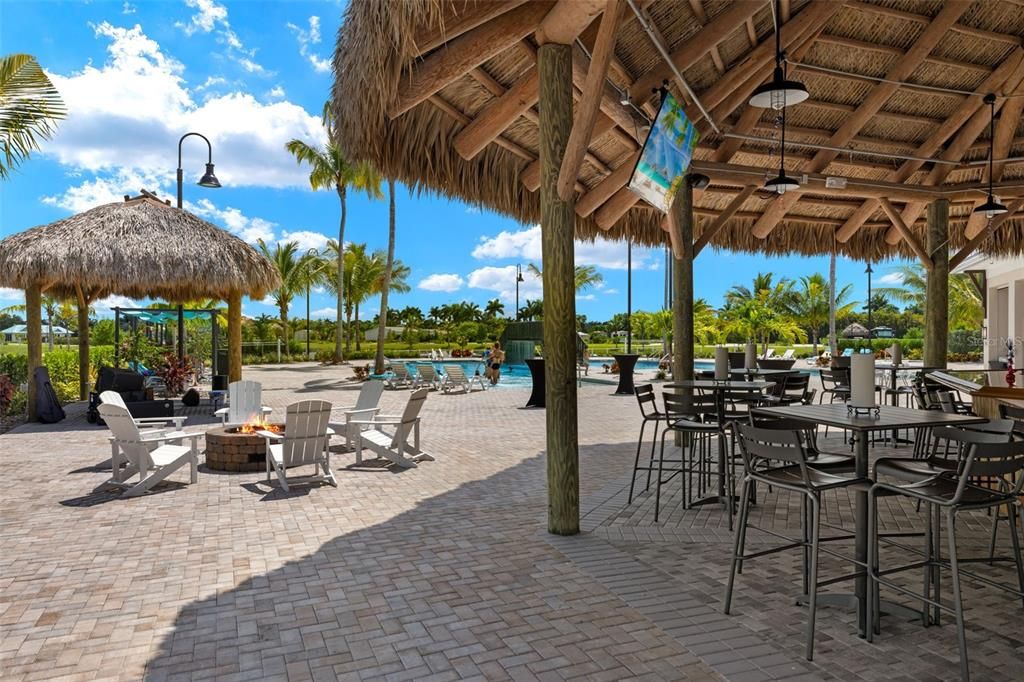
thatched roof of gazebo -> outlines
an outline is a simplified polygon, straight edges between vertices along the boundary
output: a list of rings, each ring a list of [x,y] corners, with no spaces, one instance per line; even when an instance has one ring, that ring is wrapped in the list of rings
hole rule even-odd
[[[634,0],[723,134],[716,134],[678,83],[629,6],[620,20],[601,116],[577,182],[577,234],[583,237],[632,235],[643,244],[667,243],[662,214],[622,189],[636,152],[645,137],[641,125],[656,112],[655,88],[665,79],[703,132],[694,167],[712,178],[712,186],[696,195],[697,239],[730,206],[738,208],[712,237],[712,246],[766,254],[838,252],[874,260],[916,253],[877,200],[880,195],[903,215],[916,241],[923,240],[925,203],[942,195],[951,200],[950,246],[955,250],[991,228],[983,249],[994,254],[1020,254],[1024,245],[1024,218],[968,220],[974,206],[984,200],[989,114],[982,95],[997,94],[996,160],[1024,156],[1020,117],[1024,92],[1024,6],[1021,0],[931,1],[915,0],[790,0],[782,3],[783,42],[790,62],[790,76],[806,83],[811,99],[787,110],[787,172],[809,175],[800,192],[780,198],[759,188],[778,168],[778,128],[772,110],[750,108],[746,102],[752,89],[771,77],[774,35],[771,3],[766,0]],[[576,86],[583,84],[605,1],[357,0],[349,4],[336,49],[334,99],[338,139],[352,156],[372,160],[387,174],[410,185],[488,207],[526,222],[539,221],[538,137],[535,86],[537,34],[557,11],[562,23],[590,7],[576,50]],[[1024,194],[1024,162],[1013,160],[997,166],[997,193],[1007,205]],[[846,189],[825,188],[825,176],[846,178]],[[518,97],[512,120],[494,114]],[[501,119],[494,135],[478,135],[484,123]],[[637,109],[621,104],[617,90],[627,92]],[[956,90],[958,94],[913,88],[913,84]]]
[[[241,239],[186,211],[169,206],[146,193],[143,197],[103,205],[46,225],[36,227],[0,240],[0,286],[24,289],[34,282],[40,283],[44,291],[57,296],[74,298],[78,287],[90,299],[115,294],[136,297],[153,297],[176,301],[204,298],[227,299],[231,290],[261,298],[279,282],[274,265]]]

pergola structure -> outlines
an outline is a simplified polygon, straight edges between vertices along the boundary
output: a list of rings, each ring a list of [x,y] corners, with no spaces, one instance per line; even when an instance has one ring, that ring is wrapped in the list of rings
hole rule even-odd
[[[877,261],[900,256],[919,260],[928,272],[925,364],[945,364],[948,269],[979,248],[993,254],[1021,254],[1024,243],[1024,140],[1019,129],[1024,96],[1024,3],[1019,0],[892,0],[556,0],[358,0],[349,6],[336,51],[334,99],[338,139],[353,157],[371,160],[393,179],[466,200],[542,226],[548,425],[549,530],[572,534],[579,528],[574,363],[573,239],[600,236],[673,246],[676,377],[692,372],[693,259],[707,246],[767,254],[836,254]],[[668,215],[648,205],[627,187],[664,85],[680,101],[702,135],[687,177],[706,176],[711,184],[681,182]],[[748,103],[754,91],[771,79],[777,62],[807,87],[808,99],[781,112]],[[786,173],[800,185],[781,195],[763,187],[779,170],[780,124],[785,126]],[[1009,210],[995,219],[973,211],[987,200],[989,186]]]
[[[77,302],[79,329],[79,368],[81,397],[87,397],[89,386],[89,307],[95,300],[111,295],[160,298],[179,303],[204,297],[228,301],[229,381],[241,379],[241,296],[261,297],[280,283],[274,265],[239,238],[189,212],[175,208],[145,190],[142,195],[119,203],[105,204],[64,219],[8,236],[0,241],[0,286],[25,289],[29,376],[42,364],[41,319],[41,297],[44,292]],[[28,402],[30,420],[35,417],[34,383],[30,378]]]

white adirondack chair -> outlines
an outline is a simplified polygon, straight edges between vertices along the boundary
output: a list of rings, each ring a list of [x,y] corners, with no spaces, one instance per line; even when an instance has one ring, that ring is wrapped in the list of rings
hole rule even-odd
[[[329,427],[336,433],[344,433],[346,441],[346,447],[351,448],[353,438],[358,437],[361,426],[351,423],[355,420],[368,420],[373,418],[379,410],[379,404],[384,388],[384,382],[377,380],[370,380],[363,383],[354,406],[340,410],[344,417],[344,421],[330,422]]]
[[[314,464],[316,474],[302,478],[301,482],[325,482],[336,487],[336,481],[329,462],[329,443],[334,431],[328,427],[332,406],[330,402],[316,400],[309,400],[290,404],[286,410],[284,434],[280,434],[267,431],[258,431],[266,440],[267,483],[270,482],[271,468],[275,472],[283,490],[290,491],[286,472],[290,468]]]
[[[272,412],[272,408],[262,405],[261,396],[262,388],[259,382],[248,380],[242,380],[229,384],[228,397],[228,406],[215,411],[214,415],[220,417],[223,425],[241,425],[255,417],[264,417]]]
[[[112,463],[113,477],[99,487],[112,485],[126,488],[124,496],[128,497],[140,495],[186,464],[191,464],[190,483],[196,483],[198,479],[198,439],[202,434],[189,434],[181,431],[171,432],[142,431],[125,407],[104,402],[97,410],[113,434]],[[133,485],[126,481],[135,473],[139,473],[139,481]],[[180,442],[186,439],[192,441],[190,446],[174,444],[170,441]]]
[[[391,374],[384,379],[385,383],[388,388],[395,389],[401,388],[409,386],[413,383],[413,378],[410,374],[407,366],[403,363],[396,363],[391,366]]]
[[[420,450],[420,420],[419,413],[427,397],[428,389],[420,388],[411,393],[402,415],[378,415],[371,420],[363,422],[352,422],[369,427],[366,431],[361,431],[357,440],[357,461],[361,461],[361,452],[364,447],[404,468],[416,467],[418,461],[433,461],[434,457]],[[386,425],[395,428],[391,435],[381,429]],[[413,438],[413,444],[408,443],[411,434]]]
[[[418,363],[416,366],[417,376],[413,384],[414,389],[426,386],[434,390],[440,389],[442,378],[438,374],[434,366],[429,363]]]
[[[468,376],[461,365],[444,365],[444,369],[446,374],[442,383],[442,390],[446,393],[456,390],[461,390],[466,393],[470,392],[474,383],[479,385],[480,390],[487,390],[480,375]]]
[[[187,416],[170,416],[168,417],[138,418],[133,418],[134,422],[141,428],[159,427],[170,428],[169,424],[173,424],[173,430],[180,431],[183,427],[184,423],[187,419]],[[121,395],[114,391],[105,391],[100,394],[101,403],[119,406],[127,410],[128,409]]]

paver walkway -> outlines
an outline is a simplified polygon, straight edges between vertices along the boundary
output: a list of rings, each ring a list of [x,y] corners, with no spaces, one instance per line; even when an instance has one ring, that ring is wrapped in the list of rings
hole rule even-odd
[[[580,391],[581,483],[587,533],[568,539],[545,533],[544,411],[521,409],[528,392],[501,388],[467,396],[431,394],[424,409],[423,446],[438,458],[413,470],[396,471],[374,462],[352,468],[352,455],[335,456],[339,487],[298,487],[289,495],[265,483],[261,474],[219,474],[201,469],[198,485],[169,484],[133,501],[90,490],[107,477],[105,429],[86,424],[78,408],[59,426],[29,425],[0,437],[0,462],[6,483],[0,504],[0,678],[5,680],[378,679],[763,679],[800,676],[810,679],[953,679],[956,674],[953,630],[891,623],[873,646],[852,635],[852,617],[835,609],[821,610],[816,662],[802,659],[804,611],[792,605],[798,586],[797,557],[751,563],[739,585],[734,617],[719,613],[729,536],[718,528],[722,511],[707,507],[688,522],[680,509],[652,531],[648,496],[622,512],[638,424],[635,400],[610,396],[610,387],[584,384]],[[994,593],[968,590],[974,679],[1007,679],[1024,649],[1019,603]],[[354,403],[355,389],[344,381],[348,370],[307,367],[246,369],[246,376],[264,383],[264,399],[280,415],[288,403],[311,396],[342,406]],[[407,392],[385,392],[387,412],[398,411]]]

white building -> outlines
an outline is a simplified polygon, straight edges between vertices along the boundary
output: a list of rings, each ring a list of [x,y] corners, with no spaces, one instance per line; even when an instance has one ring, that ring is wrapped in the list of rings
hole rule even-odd
[[[1007,341],[1012,339],[1015,351],[1015,364],[1020,367],[1024,361],[1024,257],[991,257],[977,252],[965,259],[953,272],[968,274],[982,293],[985,315],[983,324],[984,362],[1006,359]]]

